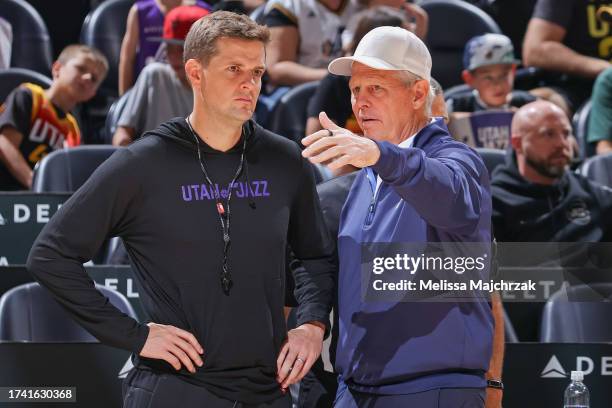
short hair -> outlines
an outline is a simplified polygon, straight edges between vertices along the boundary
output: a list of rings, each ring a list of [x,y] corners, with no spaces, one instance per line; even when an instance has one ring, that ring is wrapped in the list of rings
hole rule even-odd
[[[90,56],[95,62],[103,66],[104,70],[104,74],[108,73],[109,65],[107,58],[100,51],[95,48],[82,44],[73,44],[65,47],[58,56],[57,61],[62,64],[66,64],[70,60],[77,57],[80,54],[86,54]]]
[[[258,24],[252,20],[247,16],[225,11],[217,11],[201,18],[192,25],[186,37],[184,47],[183,61],[186,62],[190,59],[195,59],[206,65],[207,65],[211,58],[218,53],[216,43],[219,38],[231,38],[263,42],[264,47],[268,43],[270,35],[268,28]]]
[[[378,27],[385,26],[403,27],[404,25],[409,24],[405,14],[399,10],[388,6],[377,6],[370,9],[367,9],[356,14],[354,18],[356,19],[357,23],[353,36],[350,50],[351,54],[354,54],[358,44],[368,32]]]

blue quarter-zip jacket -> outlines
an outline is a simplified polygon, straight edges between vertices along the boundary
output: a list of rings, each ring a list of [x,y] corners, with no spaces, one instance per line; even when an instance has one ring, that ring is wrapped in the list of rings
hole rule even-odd
[[[429,124],[414,136],[413,147],[404,148],[385,142],[377,143],[381,153],[379,161],[369,169],[363,169],[355,179],[341,214],[338,242],[339,263],[339,339],[337,351],[336,368],[351,389],[376,394],[405,394],[446,387],[482,387],[486,385],[484,377],[492,353],[493,319],[490,306],[487,302],[400,302],[363,302],[361,295],[361,243],[458,242],[491,242],[491,201],[489,176],[483,161],[475,151],[450,137],[442,119]],[[376,180],[371,171],[378,174],[383,182],[375,195]]]

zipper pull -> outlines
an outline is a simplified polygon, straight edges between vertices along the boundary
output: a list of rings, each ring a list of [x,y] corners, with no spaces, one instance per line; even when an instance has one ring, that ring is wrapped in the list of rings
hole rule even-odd
[[[222,203],[220,202],[218,202],[217,205],[217,210],[220,215],[223,216],[225,215],[225,210]]]
[[[365,222],[365,226],[370,225],[373,219],[375,207],[375,199],[373,198],[369,206],[368,211]]]

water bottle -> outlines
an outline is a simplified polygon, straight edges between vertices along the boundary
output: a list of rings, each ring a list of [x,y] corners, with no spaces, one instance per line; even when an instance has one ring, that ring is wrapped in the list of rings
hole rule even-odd
[[[582,371],[571,371],[571,382],[565,390],[563,408],[589,408],[589,393],[588,389],[583,382],[584,375]]]

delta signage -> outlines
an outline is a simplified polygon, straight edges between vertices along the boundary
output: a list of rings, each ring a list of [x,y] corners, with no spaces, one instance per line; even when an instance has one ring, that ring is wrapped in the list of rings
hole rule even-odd
[[[0,266],[16,265],[25,263],[31,247],[34,241],[44,226],[70,196],[69,194],[20,192],[0,193]]]
[[[590,375],[612,376],[612,355],[608,356],[597,356],[598,360],[596,361],[592,358],[588,356],[576,356],[576,362],[570,370],[565,370],[556,355],[553,354],[549,361],[542,371],[541,378],[569,378],[571,371],[582,371],[586,377]]]
[[[503,404],[504,408],[545,407],[562,406],[564,390],[570,382],[570,372],[576,370],[583,371],[585,375],[584,382],[589,389],[592,407],[606,407],[611,406],[612,372],[612,343],[508,343],[506,347],[504,361],[503,378],[505,387]]]

